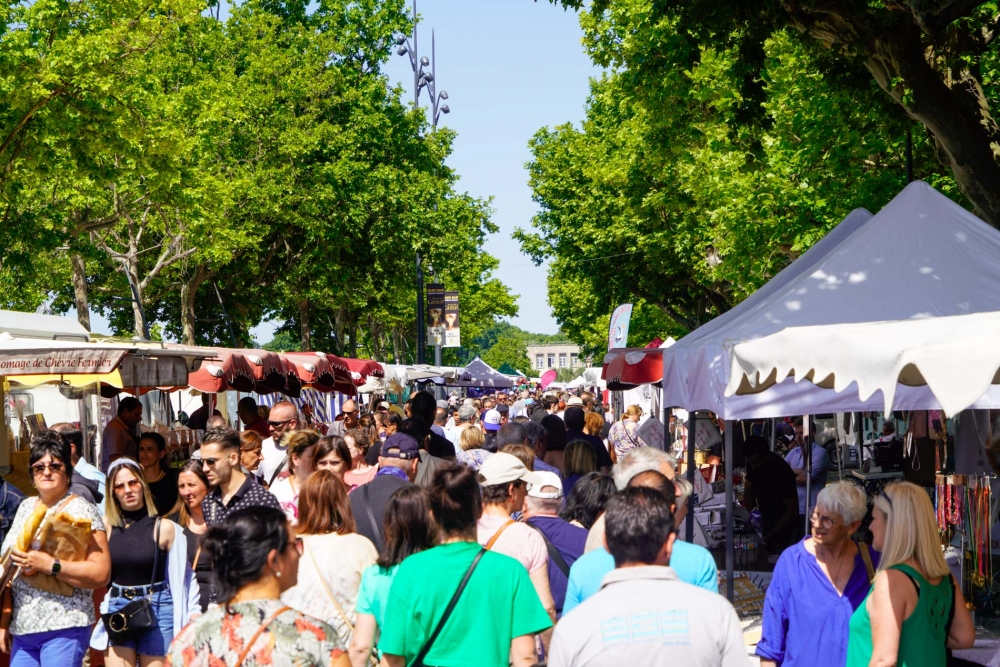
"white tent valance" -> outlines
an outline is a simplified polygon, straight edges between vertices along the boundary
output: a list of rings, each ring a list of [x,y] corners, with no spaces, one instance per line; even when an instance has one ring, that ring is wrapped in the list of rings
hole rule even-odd
[[[731,352],[731,366],[726,396],[754,394],[766,391],[788,377],[841,393],[854,383],[860,400],[866,400],[881,391],[885,413],[892,409],[898,387],[926,387],[948,415],[956,414],[985,396],[992,385],[1000,383],[1000,311],[968,315],[900,321],[790,328],[763,338],[735,345]]]

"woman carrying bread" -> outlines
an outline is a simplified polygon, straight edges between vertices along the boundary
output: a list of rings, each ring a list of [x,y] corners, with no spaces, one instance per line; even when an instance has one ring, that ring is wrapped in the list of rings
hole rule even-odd
[[[102,515],[93,504],[69,493],[72,468],[70,446],[57,432],[45,431],[32,437],[29,461],[30,476],[39,495],[23,501],[0,551],[5,555],[4,567],[21,567],[21,574],[12,582],[13,611],[9,627],[0,622],[0,648],[11,651],[10,666],[15,667],[34,667],[42,665],[78,665],[82,663],[95,619],[92,591],[108,583],[110,574],[109,550]]]

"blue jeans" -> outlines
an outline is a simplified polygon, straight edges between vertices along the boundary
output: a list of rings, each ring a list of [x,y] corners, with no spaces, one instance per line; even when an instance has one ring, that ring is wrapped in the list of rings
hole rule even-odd
[[[109,638],[109,646],[133,649],[139,655],[165,657],[168,648],[174,637],[173,628],[173,603],[169,588],[152,594],[151,600],[154,615],[157,620],[157,626],[141,633],[134,634],[123,640],[117,641]],[[114,613],[133,601],[123,597],[113,597],[109,599],[108,613]]]
[[[90,639],[91,629],[88,625],[71,628],[13,636],[13,641],[10,662],[10,667],[37,667],[55,665],[77,666],[81,664]]]

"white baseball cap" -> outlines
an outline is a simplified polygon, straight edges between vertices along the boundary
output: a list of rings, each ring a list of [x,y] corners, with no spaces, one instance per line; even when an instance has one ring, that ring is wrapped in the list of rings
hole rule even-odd
[[[488,431],[496,431],[500,430],[501,418],[501,413],[495,409],[490,409],[484,415],[483,420],[484,428]]]
[[[528,485],[528,496],[539,499],[559,499],[563,497],[563,489],[561,480],[558,474],[549,471],[540,471],[533,473],[542,480],[541,481]],[[554,487],[556,491],[541,491],[546,487]]]
[[[512,455],[501,452],[493,454],[486,459],[479,469],[479,474],[483,477],[482,486],[491,486],[510,483],[519,480],[525,481],[528,485],[541,484],[543,479],[540,474],[529,471],[519,459]]]
[[[585,404],[582,398],[575,396],[570,398],[567,402],[567,406],[581,406]]]

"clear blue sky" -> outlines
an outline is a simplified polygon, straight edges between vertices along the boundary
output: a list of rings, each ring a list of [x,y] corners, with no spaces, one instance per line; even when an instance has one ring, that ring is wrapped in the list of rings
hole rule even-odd
[[[450,163],[461,177],[458,188],[478,197],[493,197],[494,220],[501,231],[490,238],[485,248],[501,261],[496,275],[518,296],[519,316],[511,321],[529,332],[556,333],[557,326],[547,302],[546,268],[534,266],[511,237],[516,226],[528,228],[537,207],[532,200],[525,164],[530,158],[527,142],[540,127],[582,121],[590,77],[600,74],[583,51],[577,15],[543,0],[418,0],[420,53],[430,57],[431,28],[436,33],[437,87],[447,91],[452,112],[440,121],[459,133]],[[412,97],[412,72],[407,57],[394,56],[387,70],[391,78],[401,83]]]
[[[516,226],[528,228],[537,207],[532,200],[525,164],[531,157],[526,143],[540,127],[579,122],[583,118],[590,77],[600,74],[583,51],[577,15],[541,0],[418,0],[420,56],[431,56],[431,28],[435,30],[437,87],[448,92],[452,114],[443,117],[440,124],[456,130],[458,134],[450,164],[460,176],[458,188],[479,198],[493,197],[494,221],[500,230],[487,241],[485,249],[501,261],[496,275],[518,296],[519,315],[511,323],[535,333],[556,333],[557,326],[547,302],[546,268],[534,266],[511,237]],[[389,78],[406,88],[405,99],[412,99],[412,72],[407,57],[393,56],[387,68]],[[260,344],[272,339],[275,323],[264,323],[252,332]],[[94,331],[108,331],[107,321],[95,314]],[[426,106],[426,93],[421,99]]]

